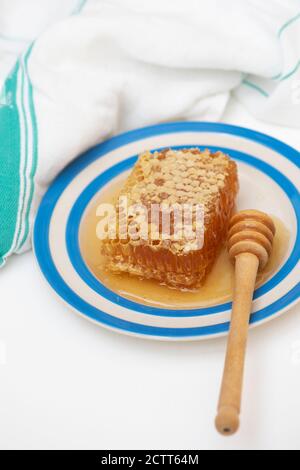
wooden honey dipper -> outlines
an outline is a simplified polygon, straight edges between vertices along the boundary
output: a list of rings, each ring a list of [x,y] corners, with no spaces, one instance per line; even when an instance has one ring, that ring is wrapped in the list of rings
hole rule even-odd
[[[275,226],[271,218],[263,212],[252,210],[247,210],[236,213],[230,221],[228,239],[228,247],[230,259],[235,265],[235,281],[231,325],[228,339],[227,350],[217,415],[215,423],[217,430],[224,435],[232,435],[238,430],[240,412],[245,355],[246,349],[249,323],[254,290],[258,271],[264,269],[269,259],[272,250],[273,240],[275,233]]]

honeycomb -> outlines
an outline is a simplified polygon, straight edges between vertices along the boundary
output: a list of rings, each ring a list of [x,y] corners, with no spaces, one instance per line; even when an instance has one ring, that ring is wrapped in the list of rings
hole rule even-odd
[[[117,225],[117,237],[101,240],[101,249],[107,260],[106,268],[116,273],[128,273],[141,278],[154,279],[173,288],[196,288],[201,286],[212,267],[227,235],[229,221],[234,210],[238,188],[237,165],[226,155],[221,152],[212,153],[208,150],[195,148],[176,151],[171,149],[152,153],[147,151],[140,155],[136,164],[121,190],[118,198],[115,202]],[[202,228],[197,234],[201,232],[202,236],[188,237],[177,222],[175,211],[169,212],[170,234],[164,234],[163,215],[171,207],[184,207],[188,205],[193,208],[190,214],[189,227],[195,229],[195,208],[202,207]],[[127,212],[121,202],[126,198],[128,207],[141,205],[145,209],[143,214]],[[153,212],[153,207],[159,207],[158,213]],[[144,231],[138,230],[143,225]]]

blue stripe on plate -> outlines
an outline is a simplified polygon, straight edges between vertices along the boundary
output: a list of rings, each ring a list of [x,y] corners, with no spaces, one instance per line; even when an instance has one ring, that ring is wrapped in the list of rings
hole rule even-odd
[[[90,305],[73,292],[58,273],[51,256],[49,245],[49,228],[52,212],[61,194],[78,173],[92,162],[109,152],[129,143],[156,135],[180,132],[204,132],[223,133],[237,136],[257,142],[281,154],[299,168],[299,153],[284,143],[260,133],[243,128],[223,124],[186,122],[184,123],[172,123],[153,126],[129,132],[113,138],[99,145],[85,153],[63,171],[48,190],[44,197],[37,214],[34,230],[34,249],[41,269],[50,284],[54,289],[67,303],[86,316],[112,328],[142,335],[176,338],[206,336],[226,332],[229,327],[228,323],[196,328],[167,328],[151,327],[137,324],[116,318]],[[252,323],[263,320],[295,302],[300,297],[300,282],[294,288],[283,297],[264,309],[255,313],[251,319]],[[299,205],[299,192],[292,184],[293,190],[291,195],[293,205]],[[298,256],[299,262],[299,252],[295,251],[291,264],[295,263],[294,255]],[[261,166],[268,165],[263,162],[258,161]],[[270,166],[271,172],[278,171]],[[278,172],[280,176],[290,183],[285,177]],[[227,149],[233,155],[233,150]],[[275,276],[270,282],[274,282]],[[262,289],[266,289],[266,284]]]

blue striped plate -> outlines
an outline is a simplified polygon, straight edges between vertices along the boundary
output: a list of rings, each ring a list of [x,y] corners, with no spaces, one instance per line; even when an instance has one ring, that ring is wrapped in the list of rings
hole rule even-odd
[[[299,273],[300,235],[299,152],[279,141],[265,135],[246,129],[229,125],[213,123],[185,122],[164,124],[136,130],[117,136],[95,147],[79,157],[60,174],[45,194],[38,211],[34,229],[34,251],[42,272],[58,296],[78,313],[103,326],[120,332],[153,339],[176,340],[187,340],[209,338],[225,334],[228,332],[231,307],[230,303],[204,308],[185,310],[168,310],[143,305],[121,297],[104,286],[90,271],[82,258],[79,246],[79,226],[85,210],[95,195],[104,187],[133,166],[138,154],[146,149],[152,150],[167,147],[205,147],[213,150],[220,149],[229,154],[238,163],[241,188],[237,208],[256,208],[278,216],[291,231],[291,240],[287,255],[277,272],[255,292],[251,325],[258,325],[282,313],[298,301],[300,293]]]

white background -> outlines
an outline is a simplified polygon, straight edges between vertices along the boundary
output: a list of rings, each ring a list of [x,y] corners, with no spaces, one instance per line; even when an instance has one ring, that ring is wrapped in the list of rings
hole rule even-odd
[[[193,343],[159,343],[124,336],[101,329],[76,315],[58,301],[39,272],[31,252],[10,260],[0,275],[0,449],[7,449],[170,449],[300,449],[300,307],[295,307],[280,318],[251,331],[248,350],[241,429],[236,436],[229,438],[220,437],[213,428],[224,358],[226,339],[222,339]],[[299,130],[284,129],[255,121],[234,101],[227,111],[224,121],[254,128],[280,138],[300,150]]]

